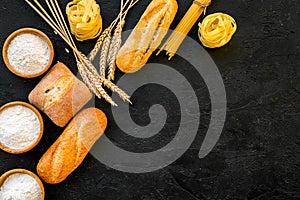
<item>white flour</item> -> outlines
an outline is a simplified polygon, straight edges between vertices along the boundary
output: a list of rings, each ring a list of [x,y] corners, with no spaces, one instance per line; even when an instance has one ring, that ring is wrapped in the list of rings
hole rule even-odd
[[[18,72],[24,74],[30,75],[38,73],[42,71],[47,65],[49,61],[50,57],[50,50],[49,46],[45,40],[38,36],[33,34],[25,33],[17,36],[11,41],[8,47],[7,54],[8,59],[11,66]]]
[[[0,112],[0,143],[4,146],[10,149],[15,150],[21,150],[26,148],[33,144],[38,138],[40,131],[40,122],[36,114],[30,109],[24,106],[20,105],[11,106],[6,108]]]
[[[23,173],[15,173],[15,174],[8,176],[0,188],[0,199],[3,200],[40,200],[41,198],[41,189],[36,180],[31,176],[27,174]]]

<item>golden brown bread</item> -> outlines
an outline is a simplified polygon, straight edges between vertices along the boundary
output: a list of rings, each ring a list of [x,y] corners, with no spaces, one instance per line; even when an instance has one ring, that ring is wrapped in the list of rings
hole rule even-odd
[[[54,184],[62,182],[72,172],[80,165],[95,142],[100,138],[106,128],[107,124],[107,119],[105,114],[100,110],[96,108],[87,108],[76,115],[71,121],[60,136],[41,158],[37,166],[37,172],[40,177],[46,182],[50,184]]]
[[[29,101],[41,110],[57,125],[63,128],[75,114],[92,98],[92,95],[88,88],[81,81],[77,79],[67,67],[62,63],[58,62],[57,64],[52,67],[52,68],[30,93],[29,96]]]
[[[130,35],[118,53],[116,61],[118,68],[122,71],[126,73],[130,73],[138,71],[143,65],[145,65],[152,53],[159,45],[167,32],[169,27],[173,20],[177,11],[178,7],[176,0],[152,0],[152,1],[147,8],[141,17],[139,21]]]

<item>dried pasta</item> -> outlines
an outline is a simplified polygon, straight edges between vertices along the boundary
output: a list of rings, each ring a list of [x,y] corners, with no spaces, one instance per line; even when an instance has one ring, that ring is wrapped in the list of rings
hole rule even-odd
[[[99,36],[102,30],[102,19],[100,13],[100,7],[96,2],[95,0],[73,0],[67,4],[66,11],[67,16],[69,21],[71,31],[75,36],[78,41],[82,41],[95,38]]]
[[[202,23],[199,23],[199,28],[198,35],[200,40],[204,46],[211,48],[215,48],[220,47],[228,43],[235,32],[237,28],[237,26],[235,20],[230,16],[226,14],[222,13],[215,13],[207,16],[203,19]]]
[[[192,4],[172,33],[166,41],[162,46],[158,52],[157,55],[162,51],[165,50],[167,55],[169,56],[169,60],[173,57],[185,38],[188,33],[204,11],[204,15],[206,11],[206,8],[210,5],[211,1],[212,0],[194,0]]]

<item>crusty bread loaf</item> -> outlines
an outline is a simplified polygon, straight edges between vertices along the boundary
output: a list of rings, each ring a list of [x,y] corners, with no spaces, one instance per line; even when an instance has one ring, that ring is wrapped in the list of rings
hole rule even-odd
[[[173,20],[177,11],[178,7],[176,0],[152,0],[152,1],[147,8],[141,17],[139,21],[130,35],[118,53],[116,61],[118,68],[122,71],[126,73],[130,73],[135,72],[145,65],[152,53],[159,45],[167,32],[169,27]]]
[[[37,166],[37,172],[40,177],[46,182],[50,184],[54,184],[59,183],[66,179],[66,177],[78,167],[82,162],[93,145],[99,138],[103,134],[105,129],[107,125],[107,119],[105,114],[100,110],[96,108],[87,108],[76,115],[71,121],[60,136],[41,158]]]
[[[52,67],[52,68],[30,93],[29,96],[29,101],[41,110],[57,125],[63,128],[75,114],[93,97],[91,93],[84,83],[77,79],[67,67],[62,63],[58,62],[57,64]]]

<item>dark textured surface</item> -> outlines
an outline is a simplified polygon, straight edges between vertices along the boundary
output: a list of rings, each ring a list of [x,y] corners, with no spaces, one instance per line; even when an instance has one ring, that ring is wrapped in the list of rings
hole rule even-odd
[[[206,12],[211,13],[221,11],[231,15],[237,20],[238,30],[229,44],[219,49],[207,50],[219,68],[225,83],[228,101],[228,111],[225,127],[217,145],[209,155],[201,160],[196,157],[209,121],[209,115],[203,115],[198,136],[188,151],[174,163],[164,169],[144,174],[132,174],[120,172],[109,168],[99,162],[89,155],[78,169],[63,183],[56,185],[45,185],[46,199],[67,199],[125,199],[255,199],[259,200],[276,199],[300,199],[300,81],[299,33],[300,21],[300,2],[296,0],[282,0],[278,1],[264,0],[257,1],[243,0],[214,1]],[[7,36],[15,30],[24,27],[35,27],[48,34],[55,46],[55,61],[61,61],[67,64],[75,74],[76,69],[72,55],[65,52],[65,43],[55,35],[51,29],[22,1],[2,0],[0,8],[0,40],[1,50]],[[53,125],[44,114],[45,124],[45,133],[39,145],[28,153],[20,155],[11,155],[0,151],[0,175],[11,168],[24,168],[35,172],[36,164],[41,156],[63,130]],[[18,100],[27,101],[27,95],[41,78],[22,79],[9,72],[0,58],[0,104]],[[144,106],[143,101],[154,92],[157,97],[152,99],[161,103],[160,96],[169,99],[173,98],[172,94],[162,89],[154,89],[149,86],[132,97],[141,100],[134,106],[142,111],[131,112],[136,123],[142,125],[148,123],[148,119],[143,112]],[[107,132],[111,138],[118,142],[120,146],[130,150],[133,144],[125,135],[121,136],[116,125],[114,124],[108,104],[98,100],[95,105],[105,111],[110,122]],[[99,1],[105,27],[118,13],[118,0],[112,1]],[[151,151],[162,146],[169,141],[171,136],[166,134],[153,143],[131,141],[139,144],[137,151]],[[132,28],[150,0],[142,0],[129,14],[126,29]],[[209,112],[209,97],[206,87],[199,81],[197,93],[201,94],[200,110]],[[182,61],[175,57],[171,64],[197,85],[197,78],[189,68],[182,69]],[[178,0],[179,10],[172,27],[178,22],[192,1]],[[90,51],[95,41],[90,41],[78,45],[85,54]],[[171,114],[176,105],[176,102],[164,101]],[[197,25],[188,34],[197,40]],[[166,62],[164,55],[152,60]],[[169,124],[176,124],[178,120],[175,115]],[[164,127],[168,130],[177,129],[175,125]],[[67,1],[62,1],[65,7]]]

